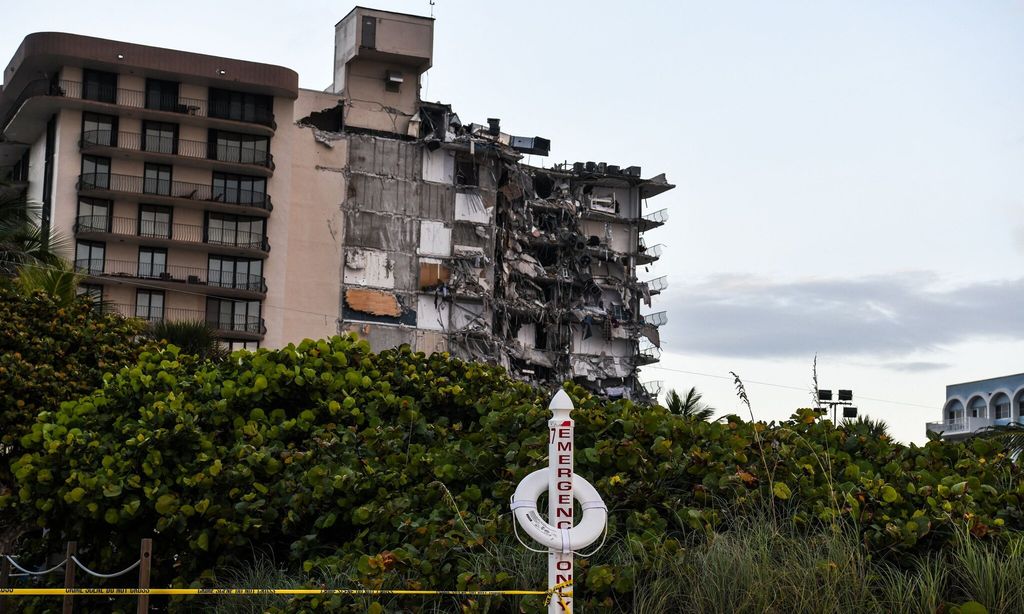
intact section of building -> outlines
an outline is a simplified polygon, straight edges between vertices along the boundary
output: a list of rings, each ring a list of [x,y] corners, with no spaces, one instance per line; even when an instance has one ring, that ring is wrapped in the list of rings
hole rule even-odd
[[[545,157],[551,145],[544,137],[505,133],[498,119],[464,123],[450,105],[420,100],[420,80],[432,63],[433,19],[357,7],[335,26],[335,82],[323,92],[299,89],[295,73],[285,68],[66,34],[30,34],[7,68],[0,100],[0,165],[44,207],[45,222],[76,241],[70,258],[87,277],[82,289],[127,315],[149,319],[196,319],[208,321],[232,347],[276,346],[344,331],[358,332],[378,350],[405,344],[423,352],[448,351],[460,357],[497,363],[523,378],[546,384],[573,379],[609,396],[646,397],[638,369],[659,359],[658,328],[667,318],[651,301],[667,284],[665,278],[644,279],[643,270],[661,256],[662,246],[646,244],[643,233],[666,222],[666,211],[648,208],[647,200],[672,188],[663,175],[645,178],[637,165],[584,162],[541,168],[524,164],[525,155]]]
[[[926,424],[926,431],[942,434],[946,438],[962,438],[984,429],[994,426],[1002,426],[1014,423],[1024,423],[1024,373],[951,385],[946,387],[946,400],[943,410],[943,420]]]

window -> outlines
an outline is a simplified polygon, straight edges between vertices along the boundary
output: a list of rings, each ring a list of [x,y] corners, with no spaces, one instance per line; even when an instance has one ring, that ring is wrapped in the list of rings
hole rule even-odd
[[[143,124],[142,147],[142,151],[170,154],[176,154],[178,147],[178,127],[176,124],[160,122],[144,121]]]
[[[264,222],[262,218],[215,213],[208,213],[206,226],[205,241],[212,244],[240,247],[262,248],[264,241]]]
[[[76,295],[80,297],[87,297],[96,305],[102,304],[103,293],[103,289],[102,285],[94,284],[80,284],[76,290]]]
[[[179,85],[177,82],[154,79],[146,79],[146,108],[165,111],[180,112],[178,96],[179,92]]]
[[[139,249],[138,262],[138,277],[158,277],[163,278],[168,277],[167,268],[167,250],[162,248],[154,248],[142,247]]]
[[[263,287],[262,268],[262,260],[210,255],[208,263],[208,284],[228,288],[233,288],[257,291],[262,291]]]
[[[210,146],[208,153],[211,158],[222,161],[252,164],[268,165],[269,137],[242,134],[215,130],[210,130],[209,135]]]
[[[477,167],[475,161],[470,158],[457,158],[455,164],[455,185],[478,186]]]
[[[144,174],[144,193],[151,194],[169,196],[171,193],[171,179],[172,167],[168,165],[163,165],[146,163]]]
[[[230,353],[240,350],[254,351],[259,349],[260,343],[257,341],[248,341],[229,340],[225,341],[220,341],[221,348]]]
[[[364,16],[362,19],[362,28],[361,47],[371,49],[375,49],[376,23],[377,19],[372,16]]]
[[[260,317],[260,301],[235,301],[227,299],[213,298],[207,298],[207,322],[217,330],[244,332],[256,334],[262,334],[262,325]]]
[[[83,197],[79,199],[76,232],[110,232],[111,217],[110,213],[112,206],[111,201],[106,200],[87,198]]]
[[[110,189],[110,173],[111,163],[110,158],[86,155],[82,155],[81,177],[82,187],[94,189]]]
[[[142,237],[164,238],[171,239],[171,221],[172,211],[170,207],[165,207],[153,205],[140,205],[139,209],[138,226],[138,235]]]
[[[99,275],[103,273],[105,256],[105,244],[101,242],[83,241],[77,241],[76,248],[75,267],[80,271],[95,275]]]
[[[143,290],[137,290],[135,313],[136,317],[152,321],[161,321],[164,317],[164,307],[165,297],[163,291]]]
[[[82,99],[91,100],[108,103],[116,104],[117,100],[117,81],[118,75],[114,73],[87,69],[83,71],[83,84]]]
[[[1005,403],[999,403],[995,405],[994,411],[996,419],[1000,419],[1009,418],[1011,414],[1010,409],[1010,405],[1008,401]]]
[[[266,180],[263,178],[215,172],[213,176],[213,200],[220,202],[239,204],[262,204],[266,202]]]
[[[82,138],[82,143],[86,144],[115,147],[117,146],[117,134],[118,118],[114,116],[85,112],[83,115]]]
[[[273,99],[269,96],[211,88],[209,88],[209,106],[208,113],[210,117],[249,122],[259,123],[269,125],[273,124]]]

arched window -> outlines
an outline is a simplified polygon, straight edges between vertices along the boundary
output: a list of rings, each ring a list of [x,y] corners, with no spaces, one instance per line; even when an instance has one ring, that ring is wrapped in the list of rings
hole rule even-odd
[[[964,416],[964,408],[962,403],[956,399],[952,399],[947,402],[945,409],[945,413],[946,421],[950,423],[962,420]]]
[[[997,419],[1009,419],[1011,416],[1011,405],[1010,398],[1004,393],[1000,392],[993,395],[991,402],[992,414],[993,418]]]
[[[981,396],[974,396],[968,403],[968,416],[973,418],[986,417],[986,402]]]

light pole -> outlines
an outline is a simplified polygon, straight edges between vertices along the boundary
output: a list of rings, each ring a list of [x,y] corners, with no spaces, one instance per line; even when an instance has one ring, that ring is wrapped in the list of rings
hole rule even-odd
[[[843,406],[843,418],[856,418],[858,409],[852,404],[853,394],[852,390],[837,390],[837,400],[833,400],[832,390],[819,390],[817,392],[817,398],[820,404],[827,405],[831,407],[833,415],[833,423],[837,425],[837,407]]]

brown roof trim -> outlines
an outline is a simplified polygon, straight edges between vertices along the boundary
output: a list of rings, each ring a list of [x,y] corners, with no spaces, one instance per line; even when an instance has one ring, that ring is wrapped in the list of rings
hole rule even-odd
[[[40,32],[27,35],[3,73],[5,98],[28,82],[52,74],[61,66],[68,65],[120,72],[132,71],[136,74],[158,78],[169,78],[212,86],[296,99],[298,91],[298,76],[296,72],[284,67],[260,63],[66,33],[52,32]]]
[[[340,20],[334,25],[336,27],[351,15],[357,11],[366,11],[376,13],[380,13],[413,18],[426,20],[435,21],[434,17],[394,11],[380,9],[356,5]]]

